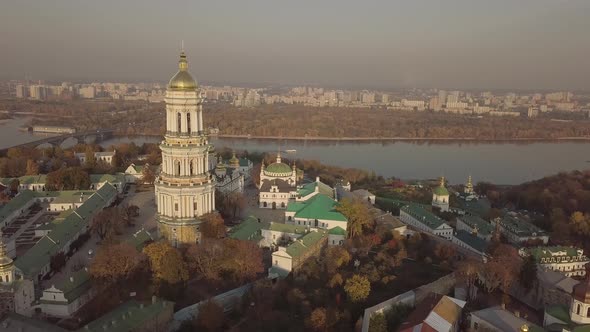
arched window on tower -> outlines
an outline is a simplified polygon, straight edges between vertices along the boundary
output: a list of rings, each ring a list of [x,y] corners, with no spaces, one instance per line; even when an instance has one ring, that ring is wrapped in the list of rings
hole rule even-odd
[[[176,161],[176,175],[179,176],[181,175],[181,165],[179,161]]]
[[[190,174],[191,176],[194,175],[194,162],[192,159],[190,162]]]
[[[177,132],[180,133],[181,133],[181,130],[182,126],[181,128],[182,117],[180,112],[178,113],[177,114]]]
[[[580,315],[581,307],[580,303],[579,305],[578,303],[576,313],[578,315]]]
[[[191,120],[190,113],[187,113],[186,119],[187,123],[187,131],[189,135],[191,132]]]

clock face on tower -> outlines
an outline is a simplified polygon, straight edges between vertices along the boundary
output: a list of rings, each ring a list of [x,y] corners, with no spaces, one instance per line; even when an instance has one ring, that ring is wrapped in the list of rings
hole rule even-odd
[[[158,228],[161,235],[169,241],[174,246],[196,243],[200,238],[199,227],[200,217],[215,210],[215,183],[209,172],[209,162],[208,158],[210,147],[207,137],[203,130],[201,90],[196,81],[188,71],[188,61],[183,51],[180,56],[178,72],[173,76],[168,85],[165,98],[166,108],[166,134],[160,146],[162,153],[162,161],[161,170],[155,182],[155,192],[157,207]]]

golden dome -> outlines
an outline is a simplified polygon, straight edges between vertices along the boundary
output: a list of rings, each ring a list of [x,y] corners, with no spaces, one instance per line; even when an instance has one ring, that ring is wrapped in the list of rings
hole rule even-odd
[[[197,83],[195,79],[191,75],[188,71],[188,63],[184,51],[182,51],[180,55],[179,66],[179,71],[173,76],[169,82],[168,87],[169,89],[178,90],[187,90],[192,91],[197,89]]]

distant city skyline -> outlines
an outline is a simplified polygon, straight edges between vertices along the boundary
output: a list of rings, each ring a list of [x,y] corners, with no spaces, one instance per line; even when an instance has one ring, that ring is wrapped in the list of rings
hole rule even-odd
[[[586,36],[590,28],[590,2],[583,0],[474,1],[470,0],[428,1],[326,1],[310,4],[269,1],[195,3],[188,1],[159,2],[151,1],[121,3],[110,0],[100,2],[9,0],[0,13],[0,79],[32,79],[84,81],[164,82],[174,70],[182,39],[191,64],[190,70],[199,81],[210,83],[278,85],[315,85],[331,87],[361,87],[391,89],[416,87],[425,88],[548,90],[590,90],[590,39]]]

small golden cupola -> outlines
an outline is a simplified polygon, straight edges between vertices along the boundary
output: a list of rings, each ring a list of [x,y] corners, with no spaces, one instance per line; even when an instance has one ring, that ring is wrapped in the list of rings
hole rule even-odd
[[[177,73],[173,76],[169,82],[168,87],[169,89],[183,91],[192,91],[196,90],[198,86],[196,81],[188,71],[188,62],[185,54],[183,50],[180,55],[179,65],[179,69]]]

